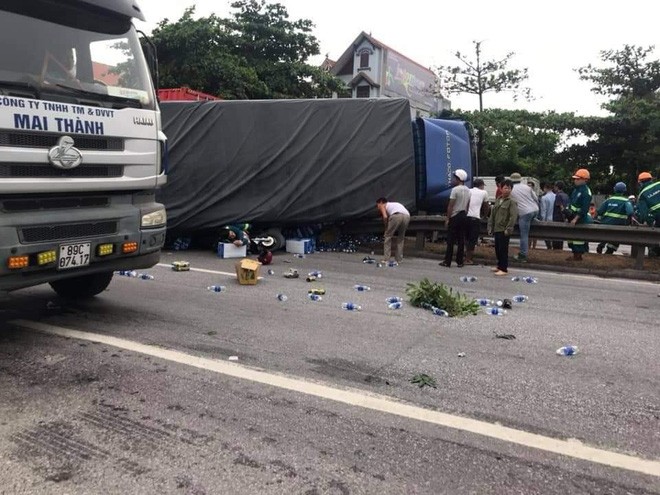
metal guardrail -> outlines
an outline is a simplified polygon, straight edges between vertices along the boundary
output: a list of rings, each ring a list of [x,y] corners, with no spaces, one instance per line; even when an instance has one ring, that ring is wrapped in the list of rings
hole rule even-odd
[[[530,237],[546,240],[580,240],[590,242],[612,242],[632,246],[632,253],[635,258],[635,269],[643,269],[644,251],[646,246],[660,244],[660,229],[642,226],[619,226],[596,224],[582,224],[574,226],[568,223],[550,222],[533,222],[530,229]],[[446,232],[445,216],[435,215],[412,216],[408,231],[417,232],[417,238],[416,249],[424,249],[425,234],[431,232]],[[341,227],[342,232],[351,234],[382,233],[384,229],[382,219],[365,219],[348,222]],[[481,234],[487,234],[487,223],[482,220]],[[513,237],[519,237],[518,229],[514,232]]]

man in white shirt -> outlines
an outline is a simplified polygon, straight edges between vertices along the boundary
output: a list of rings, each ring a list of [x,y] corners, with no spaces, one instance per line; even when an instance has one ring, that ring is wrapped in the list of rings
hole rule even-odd
[[[526,263],[528,258],[529,238],[529,233],[532,220],[538,215],[539,210],[538,199],[532,188],[525,184],[521,183],[523,177],[518,173],[512,173],[510,178],[514,184],[511,194],[511,198],[517,202],[519,215],[518,221],[520,240],[520,249],[518,255],[513,258],[516,261]]]
[[[454,244],[458,244],[456,259],[457,267],[462,267],[464,263],[465,240],[467,229],[467,212],[470,200],[470,191],[464,184],[468,176],[466,171],[461,169],[457,169],[452,176],[452,185],[454,186],[451,191],[450,198],[447,210],[447,218],[446,222],[447,230],[447,248],[444,261],[438,264],[450,268],[453,255]]]
[[[473,180],[473,186],[470,190],[469,208],[467,214],[467,242],[465,264],[470,265],[474,265],[473,257],[475,248],[478,241],[481,228],[481,219],[488,217],[489,206],[488,201],[488,193],[485,189],[485,184],[482,179],[478,178]]]
[[[397,233],[397,239],[395,260],[399,263],[402,262],[405,236],[410,220],[410,213],[401,203],[389,201],[386,198],[382,197],[377,200],[376,205],[385,225],[384,240],[384,249],[383,262],[389,262],[391,257],[391,244],[393,235]]]

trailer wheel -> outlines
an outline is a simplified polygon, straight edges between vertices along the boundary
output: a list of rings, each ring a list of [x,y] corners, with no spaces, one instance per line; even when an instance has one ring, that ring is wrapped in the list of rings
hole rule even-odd
[[[285,240],[284,236],[279,228],[268,228],[263,234],[264,237],[269,236],[274,239],[274,243],[267,248],[271,251],[276,251],[285,247]]]
[[[93,297],[106,289],[113,277],[113,272],[105,272],[92,274],[50,282],[52,289],[60,296],[69,299],[85,299]]]

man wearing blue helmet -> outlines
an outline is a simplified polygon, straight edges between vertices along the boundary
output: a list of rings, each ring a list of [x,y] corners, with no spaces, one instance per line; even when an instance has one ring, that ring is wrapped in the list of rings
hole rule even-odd
[[[598,209],[597,214],[601,224],[614,225],[626,225],[630,224],[634,214],[634,209],[630,201],[626,196],[626,185],[622,182],[617,182],[614,187],[614,194],[602,203]],[[619,247],[619,243],[609,242],[601,242],[597,247],[597,252],[601,254],[606,247],[606,254],[613,254]]]

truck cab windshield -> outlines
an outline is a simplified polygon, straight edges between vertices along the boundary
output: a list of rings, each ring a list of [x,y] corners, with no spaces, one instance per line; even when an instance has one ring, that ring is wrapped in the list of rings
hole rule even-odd
[[[155,109],[155,100],[150,77],[138,37],[132,25],[127,22],[116,23],[124,29],[108,29],[103,32],[87,29],[82,29],[46,20],[14,12],[3,11],[0,17],[0,46],[4,47],[0,54],[0,95],[25,97],[116,108],[133,107]],[[30,33],[30,39],[25,39],[25,33]]]

